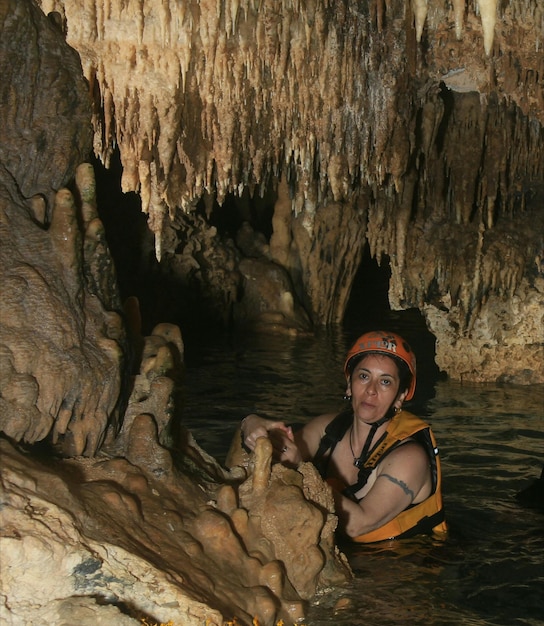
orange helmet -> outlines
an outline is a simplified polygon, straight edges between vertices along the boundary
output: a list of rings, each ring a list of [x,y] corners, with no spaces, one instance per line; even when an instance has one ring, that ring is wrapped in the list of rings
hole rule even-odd
[[[416,383],[416,361],[415,356],[410,346],[402,337],[395,333],[386,331],[372,331],[364,334],[358,338],[347,354],[344,369],[344,373],[347,379],[350,374],[350,363],[353,358],[368,353],[374,353],[383,354],[401,360],[407,365],[411,375],[411,379],[405,399],[410,400],[414,395]]]

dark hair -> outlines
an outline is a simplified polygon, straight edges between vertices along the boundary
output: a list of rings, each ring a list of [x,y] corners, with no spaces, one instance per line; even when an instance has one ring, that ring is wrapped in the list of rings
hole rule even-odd
[[[399,393],[409,390],[412,379],[412,374],[406,362],[399,358],[395,357],[391,357],[396,364],[399,372]]]

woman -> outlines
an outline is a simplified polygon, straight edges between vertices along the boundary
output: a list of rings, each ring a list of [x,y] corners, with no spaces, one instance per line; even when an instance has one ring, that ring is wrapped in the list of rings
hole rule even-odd
[[[408,343],[395,333],[376,331],[363,334],[348,352],[344,368],[347,386],[346,397],[351,403],[350,409],[339,414],[327,414],[319,416],[294,433],[285,423],[267,420],[257,415],[248,415],[242,422],[241,428],[243,444],[252,451],[258,437],[269,436],[274,448],[274,460],[295,467],[302,461],[312,461],[332,487],[341,530],[354,541],[365,543],[432,532],[443,533],[446,529],[442,504],[440,464],[435,440],[428,424],[402,409],[403,402],[413,398],[416,381],[416,359]]]

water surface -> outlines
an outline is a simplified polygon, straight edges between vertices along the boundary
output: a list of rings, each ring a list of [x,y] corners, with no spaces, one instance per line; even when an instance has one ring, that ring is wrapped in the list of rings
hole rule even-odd
[[[414,328],[401,329],[411,342],[418,358],[418,388],[413,402],[405,407],[431,422],[442,454],[443,492],[450,534],[444,543],[426,537],[369,546],[342,546],[355,573],[355,581],[316,600],[308,613],[307,626],[376,626],[430,624],[513,626],[544,624],[544,512],[521,505],[515,495],[539,478],[544,462],[544,386],[481,385],[461,384],[442,379],[434,365],[432,339]],[[342,409],[345,386],[342,376],[344,354],[356,335],[345,331],[329,331],[308,338],[212,336],[186,339],[185,422],[203,448],[222,462],[228,449],[232,433],[246,413],[255,412],[289,422],[304,422],[321,413]]]

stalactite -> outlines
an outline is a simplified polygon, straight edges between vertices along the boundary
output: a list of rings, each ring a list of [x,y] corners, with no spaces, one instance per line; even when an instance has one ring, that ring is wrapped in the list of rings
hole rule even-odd
[[[417,41],[420,42],[427,15],[428,7],[428,0],[412,0],[412,6],[414,13],[415,22],[416,38]]]
[[[464,18],[465,6],[465,0],[452,0],[453,5],[454,9],[455,27],[455,32],[457,40],[461,40],[463,31]]]
[[[498,0],[478,0],[479,9],[481,18],[484,41],[484,49],[487,56],[491,54],[494,39],[495,31],[497,8],[497,4]]]
[[[440,218],[470,230],[478,219],[491,231],[500,225],[506,211],[523,211],[525,191],[516,189],[528,166],[533,181],[544,175],[536,157],[528,165],[524,146],[535,155],[542,154],[542,127],[528,120],[542,120],[544,61],[535,54],[534,64],[522,65],[514,43],[505,40],[502,30],[517,20],[518,47],[528,36],[537,51],[542,48],[543,11],[532,2],[519,2],[498,6],[496,0],[411,1],[409,5],[391,0],[380,0],[365,13],[349,2],[266,0],[208,0],[198,3],[162,0],[160,12],[153,19],[147,3],[86,0],[84,11],[78,2],[42,0],[44,8],[64,11],[68,25],[68,42],[80,51],[85,72],[100,93],[102,109],[95,112],[95,149],[107,166],[114,144],[119,145],[123,167],[122,190],[139,192],[156,238],[156,253],[159,258],[168,241],[163,232],[169,214],[191,210],[205,191],[221,203],[228,193],[240,194],[249,186],[262,191],[274,176],[287,178],[293,195],[283,199],[294,215],[301,216],[305,232],[313,232],[316,211],[333,200],[350,203],[361,189],[375,190],[376,206],[370,202],[367,235],[373,257],[398,253],[399,271],[412,262],[405,232],[413,223],[408,200],[414,186],[404,178],[414,162],[418,162],[417,213],[423,219],[432,210],[443,210]],[[436,54],[441,76],[460,69],[460,51],[467,31],[478,32],[476,9],[480,12],[484,43],[479,66],[471,76],[468,67],[450,85],[454,92],[453,121],[437,93],[437,72],[417,96],[410,85],[398,83],[407,71],[405,57],[392,51],[402,45],[400,26],[413,16],[416,40],[430,43],[416,49],[428,55],[423,65],[430,67]],[[491,119],[485,100],[473,115],[456,107],[457,92],[490,92],[493,79],[524,115],[508,108]],[[443,289],[463,295],[463,306],[470,306],[459,268],[448,268],[446,262],[437,279]],[[491,284],[482,269],[482,291],[514,287],[520,276],[517,271],[492,274],[502,285]],[[433,275],[412,291],[415,301],[422,301]],[[411,126],[414,106],[422,106],[420,129]],[[501,55],[489,62],[495,38],[500,38]],[[429,164],[435,159],[442,164],[434,169]],[[524,26],[534,19],[535,31]]]
[[[376,23],[378,32],[381,32],[384,26],[385,4],[385,0],[377,0],[376,7],[377,5],[376,14]]]

